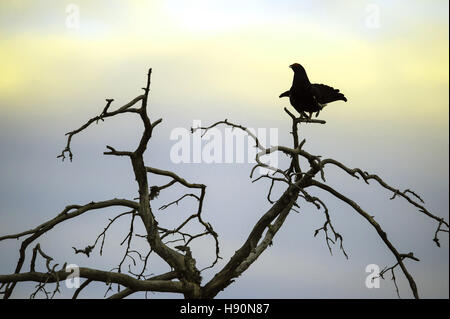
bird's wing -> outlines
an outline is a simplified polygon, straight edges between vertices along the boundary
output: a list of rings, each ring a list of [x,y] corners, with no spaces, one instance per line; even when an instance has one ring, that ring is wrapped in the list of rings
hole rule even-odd
[[[290,95],[290,91],[287,91],[283,93],[278,97],[280,98],[285,97],[289,97]]]
[[[345,101],[346,102],[347,100],[345,96],[341,93],[340,94],[339,89],[335,89],[332,87],[322,84],[312,84],[312,92],[315,97],[320,104],[324,104],[339,100]]]

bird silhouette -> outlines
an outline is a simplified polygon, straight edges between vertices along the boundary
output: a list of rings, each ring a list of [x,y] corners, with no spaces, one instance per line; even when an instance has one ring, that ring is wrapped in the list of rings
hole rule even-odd
[[[339,90],[324,84],[311,84],[305,70],[302,65],[295,63],[289,66],[294,72],[294,77],[290,90],[283,93],[279,96],[280,98],[285,97],[289,97],[290,103],[302,116],[311,118],[312,114],[316,112],[316,117],[327,103],[329,103],[340,100],[346,102],[347,99]],[[309,112],[309,116],[304,113]]]

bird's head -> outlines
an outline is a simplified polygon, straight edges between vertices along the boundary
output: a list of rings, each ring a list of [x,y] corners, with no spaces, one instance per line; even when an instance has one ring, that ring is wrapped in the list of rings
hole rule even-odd
[[[303,66],[298,63],[294,63],[289,66],[294,72],[296,72],[300,71],[306,73],[305,68],[304,70]]]

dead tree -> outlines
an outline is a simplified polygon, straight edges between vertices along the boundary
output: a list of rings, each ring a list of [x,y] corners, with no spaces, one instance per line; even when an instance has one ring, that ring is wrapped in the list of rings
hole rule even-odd
[[[305,141],[299,138],[298,127],[301,122],[324,124],[322,120],[296,117],[285,108],[292,121],[293,147],[279,146],[266,148],[250,130],[243,126],[226,120],[217,122],[207,127],[191,128],[192,132],[200,130],[204,133],[215,126],[224,125],[245,131],[253,139],[259,151],[256,156],[256,164],[251,171],[250,178],[254,178],[255,168],[266,167],[271,173],[255,177],[254,181],[267,178],[271,184],[267,197],[271,207],[261,215],[243,244],[209,282],[202,283],[201,272],[206,269],[198,269],[190,244],[198,238],[208,236],[215,242],[214,262],[207,268],[217,267],[217,262],[221,258],[218,235],[211,224],[202,217],[204,199],[206,195],[206,185],[190,182],[172,171],[146,166],[143,155],[157,125],[161,123],[162,119],[152,121],[148,114],[148,99],[150,91],[151,68],[148,73],[144,93],[117,109],[111,110],[113,99],[108,99],[100,115],[92,118],[79,128],[67,133],[67,143],[58,158],[72,160],[71,142],[73,137],[93,124],[111,117],[134,112],[143,123],[144,129],[137,148],[133,151],[116,149],[108,145],[104,155],[117,156],[130,160],[138,187],[139,197],[135,199],[113,199],[66,207],[55,217],[32,229],[19,233],[0,237],[0,241],[11,239],[23,239],[19,252],[19,258],[14,273],[0,276],[0,292],[5,299],[10,297],[19,282],[36,282],[37,286],[31,297],[42,291],[50,299],[59,291],[60,283],[70,275],[65,264],[60,267],[43,250],[38,242],[41,236],[49,232],[63,222],[73,219],[89,211],[115,207],[124,208],[123,212],[112,218],[93,244],[81,249],[74,247],[74,253],[81,253],[89,256],[95,248],[103,249],[105,234],[115,221],[126,215],[132,217],[125,241],[127,248],[120,264],[111,271],[79,267],[79,275],[84,281],[74,293],[74,299],[92,282],[101,282],[121,288],[109,298],[123,298],[140,291],[181,293],[186,298],[213,298],[244,273],[272,242],[273,238],[280,229],[289,213],[298,209],[297,200],[303,200],[311,203],[324,213],[326,223],[314,233],[324,232],[329,250],[333,244],[338,244],[343,253],[347,256],[342,243],[344,238],[334,228],[326,205],[323,200],[308,193],[311,188],[321,189],[347,204],[370,224],[392,254],[395,260],[393,266],[385,268],[380,274],[390,273],[395,284],[395,270],[399,268],[407,279],[415,299],[420,297],[413,276],[408,272],[406,261],[420,261],[411,253],[403,253],[392,244],[387,235],[375,218],[354,201],[326,183],[325,171],[327,167],[334,166],[353,177],[362,180],[367,184],[371,181],[392,192],[392,198],[401,197],[437,224],[433,241],[440,247],[438,236],[440,232],[448,232],[449,223],[427,210],[421,197],[409,189],[402,191],[388,184],[380,177],[357,168],[350,168],[336,160],[311,154],[304,149]],[[167,229],[158,225],[151,202],[158,194],[176,184],[186,187],[187,194],[165,205],[161,209],[177,204],[189,196],[197,201],[196,211],[174,229]],[[165,261],[171,270],[158,275],[144,275],[151,252]],[[274,152],[280,152],[290,158],[290,166],[284,170],[267,165],[260,158]],[[128,274],[121,272],[126,256],[141,263],[142,270],[137,273],[129,269]],[[132,240],[137,236],[143,237],[148,244],[148,253],[143,253],[132,249]],[[275,182],[286,186],[283,193],[276,201],[270,198]],[[162,186],[150,185],[152,174],[168,177],[168,182]],[[205,229],[199,233],[185,232],[186,224],[197,222]],[[37,272],[35,268],[37,256],[44,258],[47,272]],[[146,231],[145,235],[134,234],[134,222],[142,223]],[[32,254],[29,271],[24,271],[26,254]],[[308,166],[301,167],[300,158],[307,160]],[[47,290],[50,284],[53,290]],[[33,243],[35,248],[29,249]]]

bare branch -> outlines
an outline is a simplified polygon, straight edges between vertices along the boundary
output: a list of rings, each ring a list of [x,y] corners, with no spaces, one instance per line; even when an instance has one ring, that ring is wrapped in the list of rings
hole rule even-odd
[[[85,281],[80,285],[81,286],[77,288],[72,298],[73,299],[77,299],[78,296],[82,290],[86,287],[94,280],[91,279],[89,279]]]
[[[146,169],[147,172],[159,175],[170,177],[177,182],[178,182],[186,187],[191,188],[201,188],[206,187],[206,186],[202,184],[190,183],[185,180],[185,179],[170,171],[164,170],[159,169],[147,166]]]
[[[89,211],[108,207],[119,206],[131,207],[137,209],[139,206],[134,202],[123,199],[113,199],[108,201],[98,202],[92,202],[83,206],[71,205],[73,206],[68,206],[58,215],[54,218],[42,224],[36,228],[28,231],[17,234],[4,236],[0,238],[0,241],[6,239],[19,238],[29,234],[31,235],[22,242],[19,252],[19,259],[15,271],[16,274],[21,271],[25,258],[26,249],[32,242],[53,228],[53,227],[66,220],[74,218],[84,213]],[[8,285],[4,298],[8,298],[11,294],[15,286],[14,282],[10,287]]]
[[[380,237],[389,249],[394,255],[399,265],[408,281],[415,298],[419,298],[417,287],[415,282],[413,278],[409,273],[405,265],[404,265],[402,256],[388,239],[386,234],[378,223],[374,220],[373,216],[372,216],[367,213],[358,205],[352,200],[348,198],[329,186],[316,181],[312,181],[311,184],[328,192],[349,205],[370,223],[375,229]]]
[[[326,121],[322,120],[314,119],[304,116],[298,117],[298,118],[293,114],[285,107],[284,109],[287,114],[292,118],[295,123],[302,123],[300,122],[307,123],[313,123],[322,124],[326,124]]]
[[[178,199],[167,204],[163,205],[158,209],[160,210],[164,210],[168,208],[169,207],[174,204],[178,205],[180,201],[184,198],[189,197],[193,197],[200,201],[200,198],[197,196],[193,194],[186,194],[184,195]]]
[[[79,267],[80,278],[85,278],[93,281],[97,281],[107,283],[115,283],[131,289],[135,291],[148,291],[171,292],[183,293],[186,289],[181,282],[166,280],[139,280],[125,274],[109,272],[105,271],[82,267]],[[46,273],[36,272],[18,273],[6,275],[0,275],[0,283],[14,283],[27,281],[45,283],[52,283],[65,280],[70,273],[64,270],[60,270],[53,275]]]
[[[106,118],[114,116],[118,114],[129,112],[136,113],[140,110],[131,108],[135,104],[143,99],[145,95],[140,95],[128,103],[124,105],[117,110],[113,112],[107,112],[109,107],[113,100],[114,99],[107,99],[107,104],[100,115],[90,119],[83,125],[79,128],[70,132],[66,133],[68,137],[66,146],[59,156],[58,154],[57,158],[66,159],[66,153],[68,153],[71,162],[73,158],[73,154],[71,150],[71,141],[73,136],[81,132],[87,128],[93,123],[102,120],[102,121]]]
[[[328,164],[334,165],[340,168],[355,178],[359,178],[358,175],[362,177],[364,181],[368,184],[369,180],[373,180],[377,181],[379,185],[388,190],[393,192],[393,196],[389,199],[394,199],[397,195],[407,200],[409,203],[418,208],[420,212],[431,218],[435,220],[441,225],[445,225],[448,232],[449,225],[447,221],[442,218],[435,215],[430,212],[422,205],[410,197],[408,193],[412,194],[415,197],[421,202],[423,203],[422,198],[412,191],[408,189],[402,192],[386,183],[386,182],[377,175],[365,172],[358,168],[351,169],[347,167],[343,164],[333,159],[325,159],[320,162],[320,165],[323,167]]]
[[[336,232],[330,218],[328,207],[325,204],[320,198],[313,196],[309,195],[303,188],[301,191],[305,200],[314,204],[317,209],[323,208],[326,219],[324,225],[320,228],[315,230],[314,237],[316,237],[319,232],[323,230],[325,234],[325,240],[331,255],[332,255],[332,250],[330,244],[330,242],[334,244],[339,240],[340,242],[340,249],[348,260],[348,256],[343,246],[343,239],[342,235]],[[334,240],[329,237],[328,232],[328,226],[329,226],[334,236]]]

